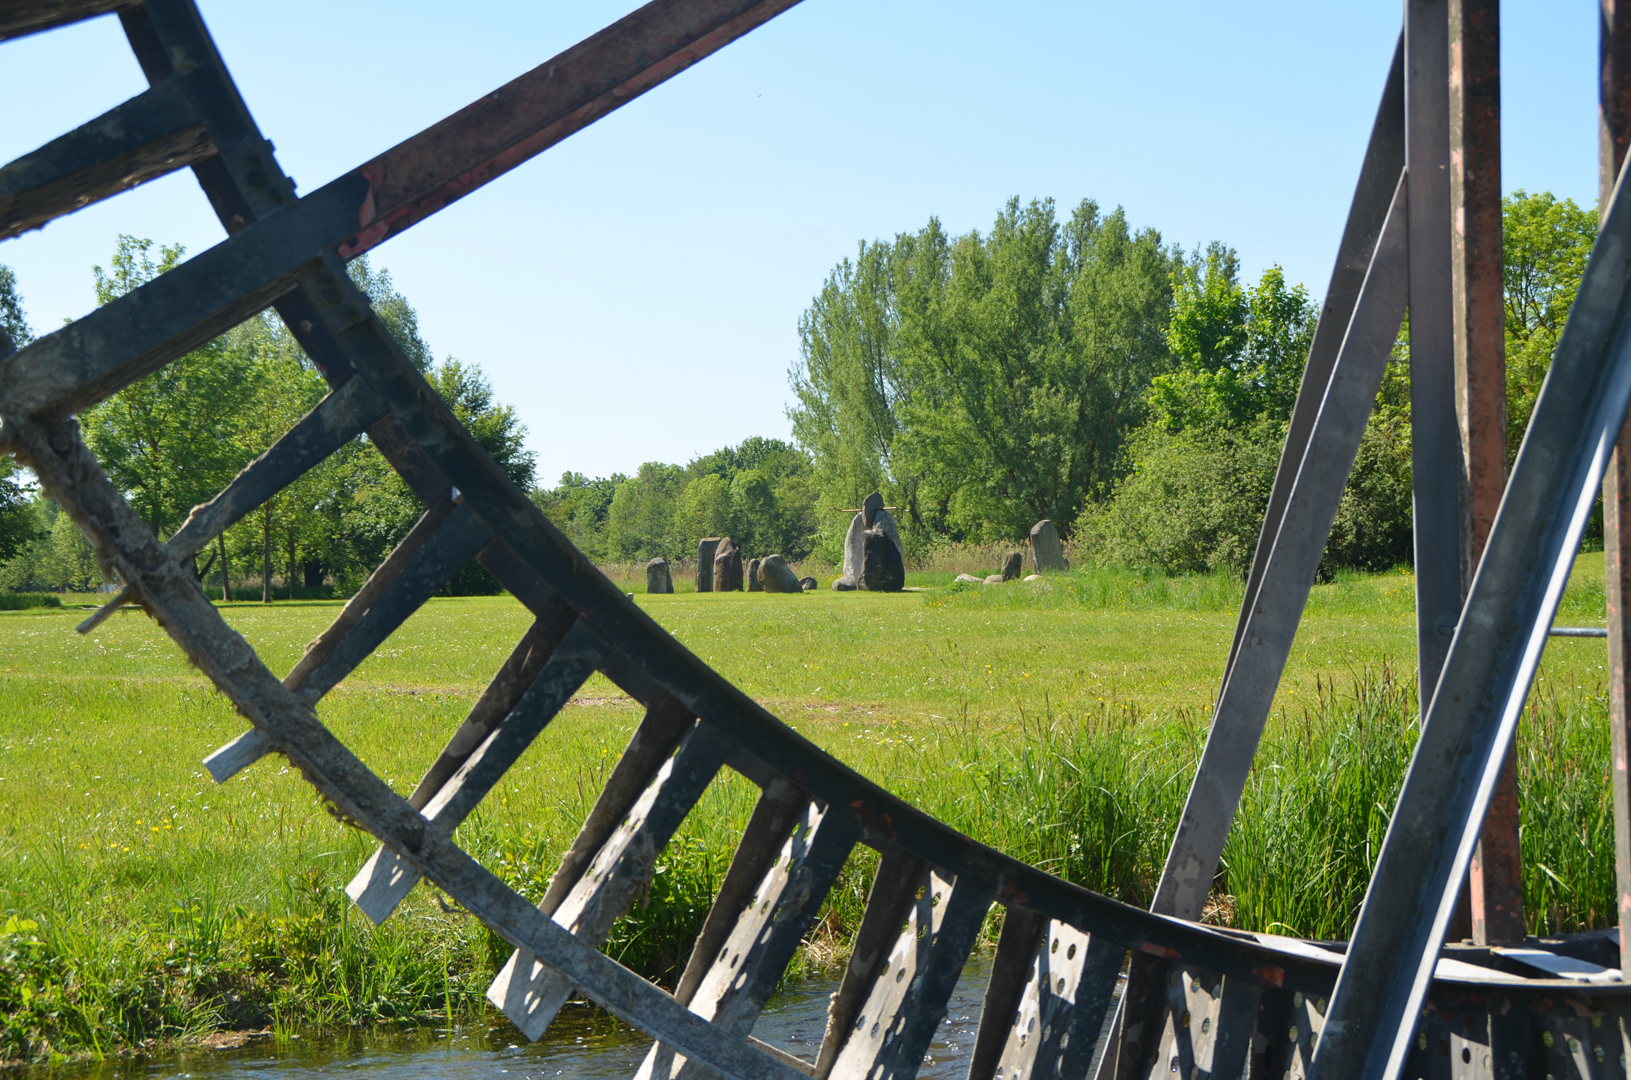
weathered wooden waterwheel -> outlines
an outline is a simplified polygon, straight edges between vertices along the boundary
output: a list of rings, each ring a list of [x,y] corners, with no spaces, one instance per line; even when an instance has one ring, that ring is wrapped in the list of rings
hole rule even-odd
[[[802,738],[698,660],[599,574],[483,453],[409,363],[345,271],[346,263],[778,14],[794,0],[658,0],[397,147],[300,198],[241,100],[192,0],[0,0],[0,40],[115,11],[152,88],[0,170],[0,240],[170,171],[190,166],[230,236],[212,249],[19,352],[0,339],[0,445],[29,465],[125,587],[86,627],[125,603],[143,607],[252,724],[206,760],[219,782],[268,754],[284,754],[341,816],[381,841],[347,891],[372,921],[384,921],[421,877],[434,883],[516,947],[489,996],[534,1039],[578,991],[655,1038],[641,1075],[912,1077],[993,904],[1005,911],[969,1076],[975,1080],[1085,1076],[1104,1048],[1099,1077],[1626,1076],[1631,1017],[1616,928],[1548,942],[1490,934],[1497,870],[1480,864],[1481,943],[1441,945],[1587,513],[1631,399],[1631,204],[1617,187],[1545,391],[1499,508],[1456,495],[1456,471],[1477,439],[1456,441],[1455,358],[1433,359],[1489,273],[1449,211],[1468,191],[1467,156],[1490,152],[1476,100],[1496,70],[1480,21],[1495,5],[1410,0],[1280,467],[1208,743],[1152,912],[1131,908],[1012,859],[929,818]],[[1388,354],[1407,305],[1413,309],[1418,551],[1425,727],[1352,943],[1310,942],[1201,925],[1199,916]],[[82,441],[74,415],[270,305],[331,385],[325,400],[162,543],[138,518]],[[429,509],[287,676],[278,679],[202,594],[191,557],[219,534],[359,433],[366,433]],[[324,697],[470,559],[479,560],[536,619],[408,799],[395,795],[319,719]],[[540,904],[530,904],[455,844],[454,831],[596,670],[644,705],[646,713]],[[674,994],[648,983],[599,951],[612,924],[649,882],[657,856],[722,769],[757,784],[760,798]],[[855,846],[881,853],[865,912],[817,1060],[808,1063],[752,1039],[755,1019]],[[1628,32],[1606,18],[1605,107],[1611,178],[1625,152]],[[1614,770],[1623,863],[1629,861],[1623,701]],[[1462,584],[1462,511],[1471,505],[1475,577]]]

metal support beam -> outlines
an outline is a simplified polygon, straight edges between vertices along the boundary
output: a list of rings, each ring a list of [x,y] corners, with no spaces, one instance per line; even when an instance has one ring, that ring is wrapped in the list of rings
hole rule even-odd
[[[1409,170],[1409,329],[1419,698],[1424,716],[1460,613],[1462,598],[1460,524],[1457,495],[1460,450],[1455,409],[1454,319],[1451,262],[1448,0],[1405,0],[1405,91],[1406,165]]]
[[[1451,249],[1454,314],[1455,400],[1461,446],[1460,503],[1463,583],[1470,583],[1498,508],[1506,479],[1506,440],[1501,186],[1499,9],[1497,0],[1449,0]],[[1508,754],[1469,874],[1470,932],[1478,945],[1515,945],[1525,938],[1514,755]]]
[[[1330,1004],[1310,1076],[1315,1080],[1395,1077],[1416,1041],[1414,1030],[1451,910],[1538,664],[1582,534],[1631,401],[1631,320],[1625,316],[1631,292],[1631,197],[1622,181],[1616,189],[1539,399],[1433,696]]]
[[[1605,582],[1607,594],[1607,630],[1610,667],[1611,781],[1615,818],[1616,877],[1617,909],[1624,971],[1624,943],[1631,940],[1631,767],[1627,767],[1631,751],[1631,674],[1627,667],[1627,645],[1631,638],[1631,520],[1631,430],[1622,430],[1604,480],[1605,544]],[[1626,0],[1601,0],[1599,142],[1600,206],[1605,217],[1613,188],[1631,142],[1631,3]]]

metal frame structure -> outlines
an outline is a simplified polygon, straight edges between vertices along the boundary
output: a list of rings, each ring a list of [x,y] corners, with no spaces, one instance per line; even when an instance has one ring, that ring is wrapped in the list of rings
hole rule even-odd
[[[1609,460],[1631,399],[1631,195],[1605,188],[1603,230],[1512,476],[1505,481],[1500,338],[1498,39],[1493,0],[1410,0],[1295,408],[1202,762],[1150,912],[1068,884],[949,829],[822,752],[709,669],[595,570],[483,453],[400,351],[343,265],[778,14],[796,0],[657,0],[318,191],[299,198],[237,92],[192,0],[0,0],[0,40],[116,11],[151,89],[0,170],[0,241],[174,169],[192,168],[229,238],[21,351],[0,339],[0,446],[30,466],[125,586],[85,629],[126,603],[144,607],[252,725],[206,761],[219,782],[272,752],[286,756],[339,815],[381,841],[347,891],[372,921],[384,921],[421,877],[435,884],[516,947],[488,995],[532,1039],[575,990],[654,1037],[641,1076],[908,1078],[915,1074],[991,905],[1006,909],[970,1071],[971,1080],[1085,1076],[1099,1058],[1098,1077],[1626,1076],[1631,1010],[1614,930],[1543,943],[1524,939],[1516,900],[1515,801],[1498,795],[1516,723],[1600,479],[1609,474],[1610,595],[1622,921],[1631,920],[1625,657],[1631,565],[1622,552],[1623,454]],[[1198,921],[1383,371],[1407,307],[1411,312],[1419,648],[1424,727],[1352,943],[1318,943],[1202,926]],[[112,488],[72,416],[270,306],[332,387],[317,407],[162,543]],[[288,675],[277,678],[202,594],[191,556],[329,454],[364,432],[429,509]],[[398,797],[318,719],[324,697],[471,558],[485,566],[536,618],[409,798]],[[538,906],[530,904],[456,845],[455,830],[597,669],[648,710]],[[653,986],[598,951],[613,923],[648,883],[658,855],[716,776],[728,767],[759,786],[759,800],[675,992]],[[817,1060],[804,1062],[751,1038],[756,1017],[856,846],[876,848],[880,865]],[[1618,174],[1631,113],[1619,0],[1605,0],[1605,176]],[[1470,944],[1441,944],[1470,866]]]

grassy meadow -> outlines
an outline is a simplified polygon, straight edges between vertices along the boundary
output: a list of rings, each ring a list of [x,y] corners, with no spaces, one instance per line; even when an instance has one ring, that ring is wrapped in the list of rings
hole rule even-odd
[[[69,598],[63,606],[0,612],[0,1060],[41,1060],[196,1035],[218,1027],[338,1025],[481,1013],[487,982],[509,948],[422,885],[384,928],[371,928],[340,891],[373,846],[367,837],[336,823],[279,757],[216,787],[199,762],[245,724],[143,614],[122,612],[85,639],[73,631],[87,611]],[[1191,778],[1241,598],[1238,581],[1086,571],[997,587],[954,585],[951,571],[912,574],[908,593],[651,595],[615,576],[682,643],[833,754],[966,833],[1080,883],[1138,904],[1147,901]],[[1229,849],[1211,918],[1233,925],[1330,938],[1349,932],[1414,741],[1412,578],[1397,574],[1345,576],[1315,589]],[[1527,917],[1536,932],[1567,931],[1612,920],[1613,841],[1607,784],[1606,651],[1601,640],[1552,640],[1520,743]],[[510,597],[433,600],[319,707],[326,724],[405,795],[530,621]],[[538,897],[640,715],[631,700],[596,676],[459,832],[460,842],[530,896]],[[753,803],[750,784],[723,774],[670,848],[646,904],[619,923],[609,950],[661,982],[675,976]],[[228,604],[225,615],[280,673],[339,611],[339,601]],[[857,854],[801,958],[804,970],[841,957],[863,902],[869,859]],[[1602,554],[1581,556],[1559,622],[1602,624]]]

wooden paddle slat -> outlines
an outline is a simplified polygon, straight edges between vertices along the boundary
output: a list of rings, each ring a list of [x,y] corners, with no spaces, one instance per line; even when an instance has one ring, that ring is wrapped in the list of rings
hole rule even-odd
[[[657,857],[723,765],[733,745],[729,739],[710,726],[699,722],[692,728],[673,757],[664,761],[642,796],[607,841],[551,917],[580,939],[601,945],[615,921],[646,888],[655,870]],[[517,949],[488,989],[488,996],[530,1040],[538,1040],[572,991],[571,983],[531,954]]]

